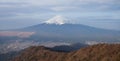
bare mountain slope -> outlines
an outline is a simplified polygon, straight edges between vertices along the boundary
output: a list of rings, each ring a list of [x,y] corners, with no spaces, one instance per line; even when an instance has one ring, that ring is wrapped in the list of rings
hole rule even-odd
[[[55,51],[50,48],[45,47],[41,46],[39,46],[35,47],[35,46],[25,49],[22,54],[18,56],[12,61],[120,61],[120,44],[100,44],[96,45],[90,46],[83,48],[82,48],[76,51],[70,52],[59,52]]]

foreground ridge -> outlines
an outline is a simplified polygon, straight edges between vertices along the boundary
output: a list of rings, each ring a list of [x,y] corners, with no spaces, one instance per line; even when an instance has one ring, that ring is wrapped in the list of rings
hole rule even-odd
[[[80,50],[69,52],[61,52],[53,51],[49,48],[41,46],[36,46],[30,47],[26,49],[18,56],[13,59],[13,61],[120,61],[120,44],[96,44],[98,45],[94,45],[79,49]]]

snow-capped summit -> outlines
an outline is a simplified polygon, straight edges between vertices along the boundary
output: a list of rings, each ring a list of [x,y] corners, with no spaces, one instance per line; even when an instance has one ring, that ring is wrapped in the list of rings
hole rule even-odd
[[[56,15],[56,16],[46,21],[45,22],[45,23],[50,24],[55,24],[60,25],[65,24],[66,18],[65,18],[60,15]]]

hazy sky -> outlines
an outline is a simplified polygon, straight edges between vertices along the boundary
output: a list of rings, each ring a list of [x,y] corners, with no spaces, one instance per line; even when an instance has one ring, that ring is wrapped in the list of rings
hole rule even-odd
[[[104,28],[109,29],[120,30],[120,0],[0,0],[0,29],[9,29],[20,28],[33,25],[38,24],[56,15],[61,15],[66,17],[72,20],[69,22],[76,23],[84,24],[96,27]]]

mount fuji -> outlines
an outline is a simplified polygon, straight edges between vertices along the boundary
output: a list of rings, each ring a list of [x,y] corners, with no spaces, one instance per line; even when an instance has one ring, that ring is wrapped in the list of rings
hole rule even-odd
[[[79,24],[75,24],[67,23],[68,20],[69,22],[69,20],[59,15],[56,16],[48,20],[43,23],[28,27],[16,30],[17,31],[24,31],[31,32],[35,32],[35,34],[30,37],[30,39],[39,40],[43,40],[47,41],[45,40],[50,41],[48,40],[57,41],[74,41],[72,42],[77,41],[81,41],[79,42],[84,41],[92,41],[90,40],[95,41],[118,41],[120,37],[120,31],[109,30],[105,29],[97,28],[85,25]]]
[[[56,24],[60,25],[65,24],[65,21],[68,20],[60,15],[58,15],[52,18],[47,21],[44,22],[47,24]]]
[[[40,24],[35,25],[19,29],[9,30],[4,31],[0,31],[0,53],[5,53],[13,51],[18,51],[22,49],[26,48],[30,46],[37,45],[42,45],[40,44],[47,46],[51,46],[62,45],[66,45],[67,43],[67,45],[76,43],[80,43],[80,45],[85,44],[90,45],[94,44],[107,42],[108,43],[113,43],[120,42],[120,31],[116,31],[112,30],[102,29],[89,26],[80,24],[74,24],[68,23],[69,19],[70,18],[65,18],[62,16],[58,15]],[[66,46],[62,46],[64,47]]]

